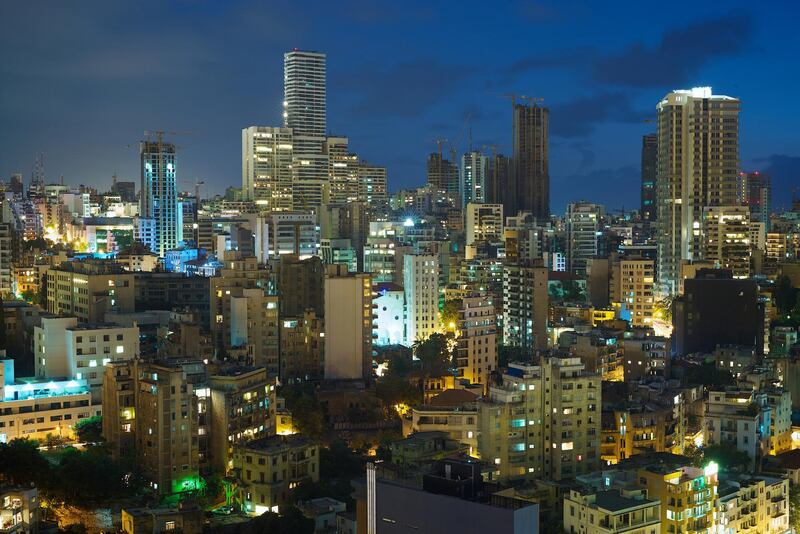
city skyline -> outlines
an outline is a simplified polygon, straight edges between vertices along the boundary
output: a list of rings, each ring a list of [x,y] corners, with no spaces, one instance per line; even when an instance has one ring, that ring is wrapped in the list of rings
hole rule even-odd
[[[328,60],[328,123],[331,134],[348,136],[359,156],[387,167],[390,190],[424,185],[426,159],[443,136],[464,153],[470,136],[476,149],[495,143],[504,154],[511,154],[511,105],[502,95],[511,92],[540,97],[551,111],[551,212],[562,214],[568,202],[584,199],[630,210],[639,206],[641,136],[654,130],[655,103],[671,90],[705,85],[742,100],[741,170],[769,172],[773,179],[773,205],[778,209],[787,206],[800,160],[790,132],[796,111],[777,104],[798,86],[797,74],[777,67],[789,58],[790,25],[776,14],[695,10],[691,17],[671,13],[651,22],[643,7],[630,8],[617,20],[607,12],[601,29],[589,26],[592,9],[555,8],[544,4],[519,4],[498,10],[498,20],[488,16],[485,32],[494,39],[444,43],[428,29],[445,19],[455,24],[464,15],[427,8],[405,13],[350,3],[337,16],[342,30],[315,27],[288,7],[272,20],[262,7],[244,5],[201,7],[180,4],[169,7],[149,32],[157,34],[162,25],[177,24],[175,32],[159,35],[149,46],[162,46],[165,56],[154,59],[132,37],[131,25],[149,12],[144,7],[84,6],[60,14],[90,32],[50,58],[47,52],[70,36],[47,20],[32,28],[27,26],[38,6],[12,6],[11,16],[20,23],[2,37],[17,43],[13,56],[3,55],[3,70],[10,83],[3,86],[0,113],[6,120],[0,151],[0,171],[5,178],[20,171],[28,181],[36,155],[44,151],[46,181],[55,183],[63,173],[66,182],[103,186],[115,172],[122,180],[138,180],[138,158],[132,148],[146,130],[160,129],[195,133],[168,138],[179,147],[181,190],[198,178],[205,181],[204,194],[221,193],[225,187],[241,185],[241,130],[252,125],[281,125],[283,53],[294,48],[325,52]],[[227,44],[200,38],[216,16],[226,20],[247,20],[247,30],[273,30],[255,56],[243,51],[255,37],[240,37]],[[418,39],[393,60],[387,50],[403,42],[390,21],[399,19]],[[156,88],[146,82],[150,76],[164,76],[168,83]],[[366,50],[363,43],[381,31],[381,42]],[[71,156],[83,150],[96,155],[89,161]],[[97,41],[105,37],[113,44],[101,52]],[[604,46],[593,44],[603,29]],[[611,38],[615,26],[629,30]],[[559,36],[567,28],[573,35],[568,41]],[[640,76],[636,69],[659,64]],[[341,40],[336,33],[348,29],[352,30]],[[536,28],[536,38],[524,32]],[[769,22],[769,41],[763,32]],[[29,36],[40,37],[35,46]]]

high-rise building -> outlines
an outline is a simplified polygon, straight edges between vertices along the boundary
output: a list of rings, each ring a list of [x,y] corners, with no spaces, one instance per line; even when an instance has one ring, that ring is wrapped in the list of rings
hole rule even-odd
[[[658,147],[657,140],[657,134],[645,134],[642,141],[641,162],[641,199],[640,216],[642,220],[653,221],[656,219],[656,179]]]
[[[428,158],[426,166],[427,170],[427,182],[430,188],[435,192],[443,192],[454,197],[459,194],[459,176],[458,169],[455,163],[443,158],[441,152],[437,153],[431,153]]]
[[[486,197],[487,176],[489,171],[489,159],[479,151],[471,151],[462,155],[460,172],[459,189],[462,209],[466,207],[468,203],[482,203],[487,202]]]
[[[328,181],[329,168],[328,157],[323,151],[326,133],[326,54],[308,51],[293,50],[284,54],[284,126],[291,128],[293,133],[294,167],[294,177],[296,181],[313,180]]]
[[[747,206],[735,206],[714,206],[706,208],[703,213],[703,252],[705,260],[712,262],[718,267],[731,270],[735,278],[748,278],[750,274],[751,241],[750,236],[750,212]]]
[[[406,328],[406,342],[409,346],[418,341],[427,339],[431,335],[439,331],[438,301],[439,297],[439,267],[438,256],[431,254],[407,254],[403,256],[404,263],[403,268],[404,286],[407,313]]]
[[[510,180],[510,174],[512,171],[512,166],[510,158],[501,154],[495,153],[489,160],[489,169],[486,182],[485,201],[489,203],[503,203],[506,213],[512,213],[511,209],[514,207],[508,203]]]
[[[371,208],[382,208],[388,206],[388,193],[387,189],[388,185],[387,172],[386,168],[370,164],[366,161],[360,161],[358,169],[358,193],[357,200],[364,203]]]
[[[705,208],[716,206],[733,206],[737,200],[736,186],[739,160],[739,100],[728,96],[714,95],[710,87],[700,87],[689,90],[676,90],[666,95],[657,105],[658,125],[658,144],[656,186],[658,264],[659,288],[662,293],[677,293],[680,261],[703,259],[703,218]]]
[[[600,221],[604,212],[603,206],[587,202],[569,203],[566,214],[567,248],[567,270],[580,275],[586,275],[587,260],[598,255],[598,232],[600,228]]]
[[[325,329],[328,334],[325,338],[324,375],[326,379],[363,379],[371,374],[372,354],[372,287],[370,275],[364,273],[358,274],[348,273],[343,269],[344,273],[326,275],[324,284],[325,302]]]
[[[550,356],[542,358],[540,365],[510,363],[501,385],[492,385],[486,398],[479,402],[479,418],[478,451],[482,460],[494,468],[492,478],[500,481],[571,478],[598,469],[600,464],[601,413],[600,405],[601,389],[601,375],[587,371],[579,358]]]
[[[503,344],[529,350],[539,350],[548,348],[547,327],[549,311],[548,268],[540,265],[520,265],[508,264],[503,266]]]
[[[740,203],[749,207],[751,221],[765,223],[765,231],[769,231],[770,215],[772,195],[771,178],[768,174],[757,172],[740,173],[739,177],[740,183],[739,191],[740,199]]]
[[[177,190],[176,152],[175,144],[163,142],[162,133],[158,132],[156,141],[141,141],[140,146],[141,170],[140,201],[140,217],[155,219],[155,248],[153,252],[163,257],[166,251],[176,248],[182,239],[182,221],[178,203]]]
[[[347,137],[327,137],[323,146],[324,153],[328,156],[330,183],[330,202],[334,204],[341,204],[357,200],[359,188],[359,160],[358,155],[349,152]]]
[[[654,261],[649,259],[633,258],[623,258],[613,262],[612,269],[611,296],[612,302],[621,304],[621,314],[626,315],[633,327],[652,327],[655,302],[654,291]]]
[[[495,204],[471,203],[466,205],[465,222],[465,243],[467,247],[466,258],[471,259],[475,254],[475,247],[481,243],[500,243],[503,239],[503,204]]]
[[[457,347],[457,367],[459,377],[469,380],[472,384],[481,384],[488,386],[491,373],[498,366],[497,352],[496,315],[492,297],[485,293],[481,294],[476,293],[462,299],[457,326],[458,330]]]
[[[247,199],[255,202],[259,210],[266,212],[279,211],[287,211],[292,209],[293,157],[293,134],[290,128],[251,126],[242,130],[242,189]]]
[[[513,103],[513,176],[514,186],[511,190],[516,192],[513,207],[507,213],[515,213],[519,211],[529,211],[539,221],[549,220],[550,213],[549,198],[550,192],[549,159],[549,109],[535,104]]]

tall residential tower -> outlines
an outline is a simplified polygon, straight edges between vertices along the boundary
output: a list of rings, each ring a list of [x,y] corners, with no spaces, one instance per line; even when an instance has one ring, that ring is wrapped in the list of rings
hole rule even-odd
[[[141,168],[140,217],[154,220],[155,236],[155,253],[163,257],[166,251],[176,248],[182,239],[182,217],[178,207],[175,144],[163,142],[163,132],[156,132],[156,141],[141,141],[140,146]]]
[[[740,100],[727,96],[713,95],[710,87],[700,87],[687,90],[676,90],[666,95],[657,105],[658,127],[656,191],[657,205],[657,233],[659,290],[663,293],[676,293],[681,261],[703,259],[704,239],[704,212],[706,208],[737,205],[736,191],[739,150],[739,118]]]
[[[526,105],[514,102],[513,107],[513,178],[517,195],[513,208],[507,213],[515,213],[519,211],[530,211],[538,221],[549,220],[550,213],[549,200],[550,189],[549,164],[549,109],[535,104]]]

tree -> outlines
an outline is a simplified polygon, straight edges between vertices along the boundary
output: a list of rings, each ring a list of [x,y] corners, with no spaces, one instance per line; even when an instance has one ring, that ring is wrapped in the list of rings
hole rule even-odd
[[[290,506],[284,510],[280,515],[272,512],[267,512],[251,520],[242,531],[247,533],[254,532],[267,532],[271,534],[313,534],[315,527],[314,520],[305,517],[299,509],[294,506]]]
[[[685,383],[703,385],[707,387],[721,387],[734,384],[735,380],[733,376],[729,371],[718,369],[714,363],[706,363],[698,365],[692,365],[686,368]]]
[[[452,358],[448,348],[448,338],[444,335],[436,332],[424,340],[415,344],[415,353],[420,362],[422,372],[424,376],[428,377],[445,375],[449,370],[452,364]]]
[[[51,474],[51,466],[38,450],[38,442],[25,439],[15,439],[8,443],[0,443],[0,479],[12,485],[28,485],[32,483],[39,485],[48,480]]]
[[[798,290],[793,287],[791,280],[787,275],[781,275],[776,280],[774,288],[774,300],[779,313],[783,315],[789,315],[796,304]]]
[[[94,443],[103,441],[102,428],[102,416],[92,416],[92,417],[81,419],[75,425],[75,430],[78,436],[79,441],[85,443]]]
[[[721,444],[717,445],[710,445],[702,449],[703,454],[702,465],[705,465],[712,461],[716,462],[720,466],[720,470],[746,472],[750,470],[751,462],[751,458],[747,453],[737,450],[733,445],[727,444]]]
[[[449,299],[444,302],[442,310],[442,324],[450,330],[454,330],[458,324],[460,311],[462,306],[462,299]]]

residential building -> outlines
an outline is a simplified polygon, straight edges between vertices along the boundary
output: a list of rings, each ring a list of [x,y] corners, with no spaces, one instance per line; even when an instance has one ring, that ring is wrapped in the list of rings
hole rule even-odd
[[[325,139],[323,150],[328,157],[330,182],[330,201],[334,204],[342,204],[358,200],[359,194],[359,158],[357,154],[350,153],[348,146],[349,140],[345,137],[334,137],[330,136]]]
[[[101,260],[66,261],[59,266],[47,270],[47,312],[58,315],[69,315],[77,317],[79,322],[98,323],[103,322],[105,313],[112,310],[124,312],[135,312],[134,283],[134,274],[123,269],[121,265]]]
[[[466,223],[465,224],[465,241],[467,248],[466,259],[472,259],[476,254],[476,249],[479,244],[494,244],[503,242],[503,204],[482,204],[471,202],[466,205],[465,212]]]
[[[40,510],[40,501],[36,486],[27,488],[19,487],[5,487],[0,490],[0,532],[12,534],[26,534],[39,532]]]
[[[481,384],[488,388],[492,371],[497,370],[498,360],[497,352],[496,315],[492,297],[485,293],[481,294],[476,293],[462,299],[457,324],[457,334],[456,363],[459,377],[466,379],[473,384]]]
[[[324,375],[326,379],[360,379],[370,376],[372,367],[372,325],[373,321],[372,284],[369,274],[338,273],[326,275],[324,283],[325,307],[325,328],[329,335],[325,336]]]
[[[114,361],[105,364],[102,391],[102,403],[105,412],[102,422],[102,432],[112,457],[117,460],[124,458],[133,458],[136,450],[136,422],[136,395],[137,377],[135,367],[128,361]]]
[[[655,300],[655,262],[649,259],[633,258],[623,258],[612,264],[612,302],[621,304],[620,316],[624,319],[628,319],[632,327],[652,327],[654,318]]]
[[[292,199],[293,169],[293,132],[291,128],[251,126],[242,130],[242,189],[247,199],[254,201],[260,212],[274,212],[289,211],[293,209]]]
[[[284,436],[271,436],[235,445],[233,457],[234,473],[239,482],[237,486],[235,498],[245,513],[252,515],[260,515],[266,512],[278,512],[286,505],[291,503],[291,491],[301,483],[307,481],[315,482],[319,480],[319,447],[310,440],[298,434]]]
[[[652,335],[642,335],[622,339],[624,363],[624,382],[630,382],[651,377],[660,377],[665,379],[669,377],[669,372],[671,356],[671,344],[669,338]]]
[[[405,339],[407,344],[412,344],[426,339],[432,334],[438,332],[440,327],[439,312],[439,265],[437,256],[432,254],[404,254],[403,274],[406,308],[406,332]]]
[[[296,255],[303,259],[320,255],[319,246],[319,230],[315,213],[307,212],[276,212],[257,219],[254,226],[254,243],[256,256],[261,264],[271,259],[277,259],[284,255]],[[299,194],[295,188],[295,195]]]
[[[764,395],[759,394],[748,388],[738,389],[733,388],[726,390],[709,390],[705,414],[705,434],[704,443],[711,445],[730,445],[749,456],[751,469],[755,469],[759,458],[769,453],[770,447],[771,410]]]
[[[156,132],[157,141],[142,141],[140,145],[141,167],[140,204],[140,217],[155,219],[155,248],[151,250],[162,258],[166,251],[176,248],[183,239],[182,232],[182,219],[177,196],[176,148],[174,144],[163,142],[163,132]]]
[[[789,479],[763,476],[746,475],[721,477],[718,489],[717,515],[720,532],[726,533],[755,532],[769,534],[781,534],[792,531],[789,521]]]
[[[695,533],[714,532],[717,526],[716,513],[717,488],[719,483],[717,466],[713,461],[703,468],[685,467],[674,469],[666,465],[649,467],[638,471],[637,476],[640,487],[646,489],[648,498],[661,503],[661,533]]]
[[[406,344],[405,333],[405,293],[402,287],[390,282],[377,283],[374,287],[375,296],[373,300],[375,319],[373,323],[373,330],[375,334],[374,345],[378,346]]]
[[[756,171],[747,173],[739,173],[740,185],[739,197],[740,203],[748,207],[751,221],[765,223],[765,230],[769,231],[771,209],[772,195],[771,178],[769,174]]]
[[[526,349],[546,349],[548,341],[547,331],[549,308],[548,277],[548,269],[542,266],[505,264],[503,268],[503,344]]]
[[[513,117],[513,154],[512,159],[513,169],[512,173],[513,185],[510,190],[517,193],[507,212],[514,213],[521,211],[529,211],[538,222],[549,221],[550,211],[549,140],[549,109],[532,102],[528,104],[517,103],[515,99],[512,103]]]
[[[573,534],[612,534],[634,532],[642,534],[660,534],[661,503],[656,500],[648,499],[645,490],[635,490],[610,489],[603,491],[596,491],[592,489],[574,489],[565,495],[563,505],[564,531]]]
[[[280,297],[280,307],[281,315],[285,317],[301,317],[308,309],[313,310],[319,318],[324,316],[324,293],[323,289],[325,270],[325,266],[319,257],[313,257],[302,259],[295,255],[283,255],[274,267],[277,280],[277,290]]]
[[[387,168],[375,165],[362,160],[358,166],[358,193],[357,200],[373,208],[379,208],[388,206],[388,187]]]
[[[588,260],[598,255],[598,235],[600,227],[600,221],[605,210],[601,205],[585,202],[569,203],[565,217],[567,240],[567,269],[571,272],[581,275],[586,275],[586,265]]]
[[[40,326],[34,326],[35,373],[37,377],[64,377],[86,380],[91,390],[93,403],[100,404],[102,396],[103,366],[112,361],[130,360],[139,356],[139,328],[135,326],[128,327],[107,323],[79,323],[76,317],[42,317]]]
[[[657,212],[656,205],[656,186],[658,143],[656,134],[652,133],[644,135],[642,140],[641,161],[641,197],[640,216],[642,220],[649,221],[655,221]]]
[[[481,204],[487,202],[486,195],[489,167],[489,159],[479,151],[474,150],[462,155],[461,161],[459,187],[459,191],[461,202],[461,208],[465,209],[469,203]]]
[[[280,323],[280,381],[289,382],[319,379],[324,376],[324,356],[325,340],[324,319],[320,317],[312,310],[308,309],[301,316],[293,317],[283,316]]]
[[[92,396],[86,380],[68,379],[38,379],[34,378],[16,379],[14,369],[14,361],[10,359],[0,359],[0,443],[6,443],[14,439],[27,439],[44,440],[50,435],[66,439],[77,438],[73,427],[79,420],[101,414],[101,406],[92,403]]]
[[[728,96],[714,95],[710,87],[699,87],[688,90],[676,90],[666,95],[657,105],[657,128],[658,144],[656,186],[658,266],[660,292],[677,294],[680,261],[704,259],[703,228],[704,210],[709,207],[735,205],[737,199],[736,186],[739,161],[739,100]]]
[[[478,451],[481,458],[491,466],[493,479],[501,481],[526,480],[545,478],[560,480],[597,469],[600,464],[601,413],[599,408],[601,375],[588,373],[579,358],[558,356],[543,356],[540,365],[510,363],[501,385],[490,386],[487,397],[478,403],[479,417]]]
[[[219,473],[229,473],[233,468],[233,451],[236,444],[274,435],[276,431],[275,400],[275,380],[269,380],[265,368],[237,367],[223,368],[211,374],[208,379],[208,386],[210,390],[210,412],[205,416],[210,419],[209,452],[208,459],[209,465]]]
[[[704,209],[704,218],[703,253],[706,260],[712,262],[719,268],[731,270],[734,278],[748,278],[750,274],[750,262],[751,250],[749,210],[747,206],[712,206]]]

